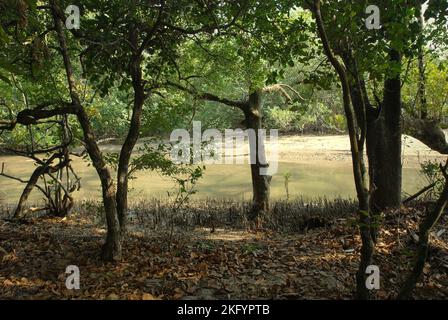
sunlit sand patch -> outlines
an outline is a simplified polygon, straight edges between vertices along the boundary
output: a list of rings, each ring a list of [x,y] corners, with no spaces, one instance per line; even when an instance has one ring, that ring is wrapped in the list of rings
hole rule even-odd
[[[199,235],[199,236],[208,240],[234,241],[240,241],[255,240],[260,239],[260,235],[241,230],[231,230],[220,228],[215,229],[213,233],[211,228],[196,228],[195,233]]]

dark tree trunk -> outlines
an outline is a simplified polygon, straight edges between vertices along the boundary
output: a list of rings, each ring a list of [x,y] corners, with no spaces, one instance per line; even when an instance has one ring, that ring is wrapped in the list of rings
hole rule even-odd
[[[359,224],[360,234],[362,242],[360,263],[358,269],[356,276],[356,287],[357,285],[356,297],[357,299],[366,300],[370,299],[370,292],[366,286],[366,270],[368,266],[372,264],[372,259],[374,252],[374,242],[371,235],[371,218],[369,214],[367,201],[363,201],[362,204],[360,201],[358,214],[359,216]]]
[[[73,69],[68,51],[64,32],[61,19],[61,11],[55,0],[51,0],[50,3],[56,31],[64,63],[69,90],[73,105],[77,107],[76,115],[82,129],[87,151],[97,172],[101,182],[102,188],[103,202],[105,211],[107,226],[107,232],[106,241],[104,245],[102,254],[104,259],[109,261],[121,259],[121,251],[120,228],[117,214],[115,188],[113,180],[95,138],[94,132],[87,114],[82,106],[76,89],[76,85],[73,76]]]
[[[378,165],[374,150],[376,149],[378,139],[377,134],[381,134],[382,130],[377,121],[378,117],[378,111],[371,104],[367,92],[364,80],[362,79],[355,60],[349,52],[346,52],[343,58],[346,68],[351,71],[348,73],[350,93],[351,98],[358,125],[361,129],[361,136],[360,141],[366,140],[366,148],[369,167],[369,177],[373,177],[373,173]],[[370,240],[367,236],[367,229],[363,229],[362,232],[365,232],[363,242],[370,244],[366,246],[367,253],[364,256],[369,256],[369,249],[373,255],[373,246],[377,239],[377,234],[379,229],[378,218],[380,213],[372,208],[371,198],[370,196],[365,211],[370,213],[369,217],[362,216],[360,220],[364,224],[368,223],[370,226]],[[359,147],[361,172],[364,183],[367,179],[367,173],[363,153],[364,149],[364,145],[360,143]],[[369,196],[375,189],[374,178],[369,179]],[[359,275],[360,279],[361,282],[361,275]]]
[[[121,233],[121,237],[124,238],[126,229],[126,221],[128,205],[127,206],[128,188],[128,182],[129,166],[131,155],[139,136],[141,124],[142,110],[145,99],[144,86],[143,84],[140,64],[141,60],[140,56],[136,56],[132,60],[130,68],[134,93],[134,99],[132,115],[127,136],[121,149],[119,159],[117,177],[117,191],[116,195],[118,219],[119,219]]]
[[[92,161],[93,165],[97,172],[101,182],[103,202],[106,216],[107,230],[106,242],[103,248],[103,259],[109,261],[117,260],[121,259],[121,246],[120,227],[117,214],[116,199],[114,182],[109,169],[106,164],[94,136],[92,127],[85,111],[82,108],[78,115],[78,121],[80,122],[84,135],[84,140],[86,145],[86,149]]]
[[[375,200],[379,192],[383,192],[378,188],[383,185],[378,182],[387,178],[385,176],[383,179],[381,175],[383,166],[382,161],[383,144],[384,138],[383,124],[379,119],[378,110],[373,109],[368,109],[367,116],[367,125],[366,146],[369,168],[368,167],[369,179],[369,183],[370,201],[369,206],[372,219],[374,223],[371,227],[371,233],[372,239],[376,244],[379,228],[378,224],[379,222],[379,217],[384,207],[380,206]]]
[[[368,266],[372,264],[372,259],[374,251],[374,244],[376,240],[375,233],[376,226],[373,220],[375,216],[370,210],[369,195],[367,188],[367,173],[364,158],[364,142],[369,138],[369,126],[366,120],[370,117],[367,113],[371,111],[369,106],[368,97],[363,94],[363,84],[360,79],[355,76],[349,82],[348,86],[353,107],[357,122],[360,129],[360,137],[357,141],[358,150],[356,156],[358,164],[354,162],[355,180],[359,180],[358,184],[362,187],[357,187],[358,200],[359,206],[358,211],[360,227],[359,226],[362,243],[361,252],[361,257],[356,277],[357,289],[357,299],[365,300],[370,299],[370,293],[366,286],[366,270]],[[356,167],[359,166],[359,177],[356,179]],[[354,75],[358,74],[356,65],[354,69]]]
[[[13,218],[19,220],[23,218],[26,213],[25,208],[25,204],[29,196],[36,185],[40,177],[49,172],[54,172],[58,170],[63,169],[68,163],[67,159],[61,162],[55,167],[51,167],[52,162],[57,158],[62,155],[55,153],[44,162],[40,162],[40,165],[34,170],[23,191],[20,198],[16,209],[14,213]]]
[[[402,132],[401,123],[401,84],[400,75],[398,74],[393,77],[386,79],[384,85],[384,95],[381,108],[377,119],[369,124],[370,128],[368,143],[369,162],[371,167],[370,176],[373,186],[371,203],[373,212],[380,212],[387,208],[398,208],[401,204],[401,192],[402,174],[401,151],[401,136]],[[390,61],[396,63],[401,63],[400,54],[393,49],[390,53]]]
[[[426,119],[428,115],[427,101],[426,96],[426,80],[425,69],[424,58],[423,53],[424,55],[422,48],[421,50],[420,48],[418,57],[419,63],[419,86],[420,106],[421,110],[420,113],[420,118],[422,119]]]
[[[427,101],[426,94],[426,80],[425,67],[423,39],[424,35],[425,19],[422,11],[423,1],[419,1],[417,4],[417,8],[416,12],[419,23],[420,35],[418,42],[418,64],[419,76],[418,93],[420,101],[420,119],[426,119],[428,115]]]
[[[360,74],[353,59],[348,56],[344,56],[344,62],[350,71],[350,90],[352,102],[358,123],[365,125],[365,133],[367,154],[369,166],[369,176],[370,180],[369,191],[371,195],[370,204],[372,241],[376,242],[379,228],[378,223],[380,212],[389,207],[398,207],[401,203],[401,85],[399,76],[385,81],[385,94],[382,106],[376,109],[371,105],[364,82],[360,77]],[[398,54],[393,52],[391,56],[392,61],[399,63],[400,59]],[[362,173],[365,174],[365,165]]]
[[[45,165],[41,165],[36,168],[32,174],[25,187],[22,193],[17,206],[15,210],[13,215],[14,219],[18,219],[19,220],[23,218],[23,217],[26,213],[25,208],[25,204],[30,194],[34,188],[40,176],[44,174],[46,167]]]
[[[253,129],[255,133],[255,139],[249,139],[251,158],[255,160],[255,163],[251,163],[251,171],[253,194],[252,212],[248,217],[253,220],[259,217],[264,213],[269,211],[270,184],[272,177],[268,175],[262,175],[262,170],[267,168],[268,165],[266,159],[264,140],[259,134],[259,131],[262,127],[262,92],[259,90],[250,94],[247,107],[244,111],[246,125],[248,129]],[[255,158],[253,155],[255,152]]]

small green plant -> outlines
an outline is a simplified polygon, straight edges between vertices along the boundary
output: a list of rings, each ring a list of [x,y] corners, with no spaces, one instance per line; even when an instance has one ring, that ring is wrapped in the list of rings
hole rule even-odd
[[[428,184],[434,186],[426,192],[427,199],[438,199],[442,191],[444,183],[444,178],[442,173],[440,169],[440,163],[436,160],[428,160],[421,163],[420,166],[421,167],[420,172],[424,177],[427,180]]]
[[[216,246],[216,245],[213,241],[209,240],[202,240],[196,242],[195,247],[199,250],[203,252],[210,252],[215,250]]]
[[[245,253],[255,253],[259,251],[261,251],[262,247],[259,244],[255,243],[246,243],[241,246],[241,250]]]
[[[289,183],[292,176],[291,172],[289,171],[287,171],[283,173],[284,183],[286,195],[286,200],[288,201],[290,197],[289,190]]]
[[[93,217],[95,225],[96,225],[102,228],[106,226],[106,219],[104,213],[103,205],[101,203],[94,201],[83,201],[80,206],[82,211],[86,212],[89,216]]]

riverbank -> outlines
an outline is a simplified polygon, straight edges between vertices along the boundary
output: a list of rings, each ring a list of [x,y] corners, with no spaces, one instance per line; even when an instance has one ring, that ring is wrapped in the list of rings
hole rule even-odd
[[[286,136],[279,139],[280,160],[291,162],[304,161],[351,161],[350,145],[348,136],[344,135],[333,135],[329,136]],[[446,157],[432,150],[419,141],[407,135],[402,135],[402,143],[403,165],[411,167],[419,167],[420,162],[430,159],[445,159]]]

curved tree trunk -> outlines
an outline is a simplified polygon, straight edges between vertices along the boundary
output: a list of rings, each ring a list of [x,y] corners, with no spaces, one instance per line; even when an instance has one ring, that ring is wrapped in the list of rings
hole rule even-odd
[[[446,140],[446,137],[438,122],[436,120],[416,119],[406,118],[403,121],[403,129],[404,133],[418,140],[423,143],[431,149],[438,152],[442,154],[448,154],[448,144]]]
[[[14,212],[13,218],[19,220],[24,217],[26,213],[25,208],[25,204],[29,196],[36,185],[40,177],[49,172],[51,167],[51,163],[60,155],[57,153],[55,153],[44,162],[40,162],[41,164],[34,170],[23,191],[19,200],[17,207]],[[64,162],[59,164],[56,168],[53,168],[54,171],[61,169],[68,163]]]
[[[27,183],[21,195],[17,206],[14,212],[13,218],[19,220],[23,218],[26,213],[25,208],[25,204],[31,192],[34,188],[40,176],[44,174],[45,170],[49,166],[41,165],[35,169]]]
[[[97,172],[101,182],[103,202],[106,216],[107,230],[106,242],[103,247],[102,255],[104,260],[111,261],[121,259],[121,246],[120,227],[117,214],[115,186],[110,171],[105,162],[101,152],[95,139],[93,133],[89,120],[85,111],[82,108],[78,115],[78,119],[84,132],[84,140],[86,144],[86,149],[92,161],[93,165]]]
[[[370,299],[370,293],[366,286],[366,268],[371,264],[374,248],[371,236],[369,205],[369,194],[366,185],[363,166],[362,153],[364,142],[362,138],[365,134],[361,133],[361,139],[358,140],[358,136],[356,130],[355,114],[352,108],[352,103],[350,93],[350,85],[346,70],[339,60],[334,54],[327,36],[321,12],[321,4],[320,0],[314,0],[314,5],[312,10],[316,20],[318,33],[323,45],[324,52],[337,73],[341,82],[343,97],[343,105],[348,127],[351,149],[353,171],[358,200],[359,225],[362,242],[360,262],[356,278],[357,290],[357,299]],[[359,124],[360,130],[365,130],[364,124]]]
[[[104,245],[102,254],[104,259],[109,261],[121,259],[121,252],[120,229],[117,213],[115,189],[114,182],[97,143],[95,137],[94,132],[87,114],[81,103],[76,89],[76,85],[73,76],[73,70],[67,47],[65,36],[62,25],[60,9],[55,0],[51,0],[50,3],[56,31],[64,63],[70,95],[73,104],[77,110],[76,115],[81,126],[87,151],[91,159],[101,181],[103,201],[106,216],[107,228],[107,232],[106,241]]]
[[[141,123],[142,110],[145,99],[144,87],[142,79],[142,74],[140,65],[141,61],[141,56],[135,56],[132,60],[130,68],[134,93],[134,98],[132,115],[127,136],[121,149],[119,159],[117,177],[117,190],[116,197],[118,218],[120,225],[121,238],[124,239],[126,228],[126,221],[128,205],[127,206],[128,190],[128,180],[129,166],[131,155],[139,136]],[[131,35],[131,41],[134,41],[135,35]]]

